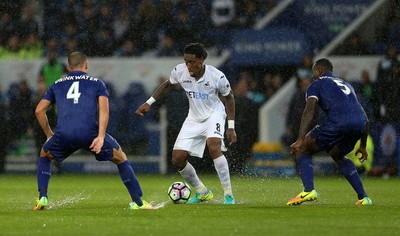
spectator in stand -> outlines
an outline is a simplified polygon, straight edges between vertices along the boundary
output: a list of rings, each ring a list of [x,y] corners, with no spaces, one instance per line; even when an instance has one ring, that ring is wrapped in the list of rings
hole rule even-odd
[[[178,7],[177,11],[177,15],[171,28],[168,29],[166,33],[167,35],[171,35],[174,41],[176,46],[176,50],[179,52],[182,52],[185,45],[189,42],[197,41],[200,40],[196,38],[196,34],[197,30],[194,25],[193,26],[189,20],[189,16],[188,9],[183,7]]]
[[[260,87],[258,81],[252,78],[252,75],[247,71],[242,71],[240,74],[240,78],[239,80],[243,79],[247,81],[249,87],[248,88],[247,98],[249,99],[259,107],[267,100],[265,94],[260,91]]]
[[[274,75],[268,72],[264,75],[263,79],[264,91],[263,93],[266,99],[266,100],[271,98],[280,88],[281,87],[283,82],[283,78],[281,74],[274,74]]]
[[[59,36],[61,44],[63,44],[65,45],[68,40],[71,39],[78,39],[77,24],[73,22],[75,21],[72,21],[65,23],[63,32]],[[68,56],[67,54],[66,56]]]
[[[99,20],[99,28],[112,28],[113,26],[114,19],[113,18],[113,13],[111,5],[109,3],[105,3],[100,6],[100,12],[99,16],[96,17],[102,20]]]
[[[59,55],[65,57],[72,53],[72,52],[79,51],[80,51],[78,47],[78,43],[76,39],[74,38],[69,38],[62,46],[62,53]]]
[[[97,55],[97,48],[93,46],[93,42],[95,42],[96,33],[98,29],[98,19],[96,18],[95,11],[95,7],[89,4],[90,5],[85,5],[82,7],[82,11],[81,13],[77,15],[77,20],[78,24],[77,27],[79,42],[78,46],[84,51],[85,51],[88,56],[92,56]]]
[[[295,75],[297,79],[297,83],[299,87],[300,84],[300,81],[306,78],[310,79],[312,76],[313,57],[313,55],[310,51],[303,56],[303,60],[301,65],[299,65],[296,69]]]
[[[40,35],[41,32],[39,30],[40,27],[39,22],[39,18],[35,13],[31,5],[28,4],[24,6],[22,13],[21,18],[18,24],[18,34],[21,39],[25,39],[25,38],[29,37],[30,34]]]
[[[95,42],[95,46],[96,50],[95,55],[103,57],[107,57],[112,55],[114,53],[115,49],[115,41],[113,37],[113,31],[110,27],[106,27],[101,29],[96,33]]]
[[[58,56],[56,51],[50,51],[47,57],[47,61],[42,65],[39,75],[38,82],[44,82],[46,86],[46,88],[50,87],[54,82],[67,73],[67,68],[65,64],[58,60]]]
[[[272,78],[272,87],[274,91],[274,94],[281,88],[283,83],[284,79],[282,75],[283,74],[278,73],[276,74],[274,74]]]
[[[140,56],[141,54],[141,53],[137,46],[132,40],[128,39],[126,39],[121,47],[114,52],[114,56],[123,57],[127,57]]]
[[[374,110],[373,103],[374,105],[373,90],[373,84],[370,79],[369,71],[364,69],[361,73],[360,78],[360,82],[354,87],[356,91],[355,91],[361,104],[362,105],[370,120],[373,121],[374,119]]]
[[[377,72],[377,79],[375,85],[374,96],[375,104],[374,108],[375,118],[379,121],[390,121],[397,120],[398,115],[394,112],[398,109],[393,106],[397,106],[398,97],[398,93],[394,93],[398,88],[398,73],[400,62],[397,58],[397,50],[395,46],[391,45],[387,48],[387,52],[384,58],[379,62]],[[389,93],[386,91],[392,91]]]
[[[157,14],[155,6],[151,0],[143,0],[141,4],[139,5],[138,10],[135,21],[136,28],[133,32],[131,28],[129,32],[134,34],[138,34],[139,40],[137,45],[141,45],[141,50],[146,51],[146,50],[155,49],[157,46],[158,41],[157,18]]]
[[[362,40],[359,34],[355,33],[353,34],[352,34],[349,40],[344,42],[341,48],[340,50],[339,48],[339,55],[352,55],[357,56],[366,55],[370,54],[370,50],[368,48]]]
[[[49,52],[51,51],[55,51],[59,54],[62,52],[62,48],[61,50],[58,39],[55,37],[50,37],[50,38],[46,40],[46,45],[44,49],[44,56],[48,56]]]
[[[247,97],[249,91],[248,82],[246,78],[242,77],[234,86],[233,90],[235,98],[235,111],[236,109],[235,128],[236,132],[239,138],[236,144],[230,148],[233,157],[230,162],[232,173],[241,175],[245,173],[244,172],[246,161],[252,157],[252,145],[256,142],[258,137],[258,133],[253,131],[258,130],[258,106],[252,101]]]
[[[257,20],[261,18],[263,16],[261,12],[257,9],[257,4],[255,0],[249,0],[247,1],[241,1],[237,3],[238,7],[238,15],[235,20],[235,27],[240,28],[250,28],[254,26]]]
[[[176,49],[174,39],[168,34],[166,34],[163,38],[160,45],[158,49],[157,56],[163,57],[168,56],[178,56],[179,54],[178,50]]]
[[[10,96],[8,115],[11,118],[9,123],[9,127],[11,131],[8,137],[11,141],[19,138],[29,130],[32,126],[32,123],[34,119],[34,113],[32,113],[33,107],[33,98],[32,91],[29,87],[27,82],[25,79],[21,79],[16,86],[11,85],[9,92],[9,98]]]
[[[14,22],[11,14],[7,13],[3,13],[1,16],[0,23],[0,36],[1,34],[0,41],[0,45],[6,45],[8,41],[9,38],[15,34],[17,26],[15,22]]]
[[[394,63],[391,67],[390,73],[387,73],[386,76],[377,81],[377,93],[376,95],[379,108],[379,113],[378,120],[385,122],[396,122],[400,121],[400,107],[398,103],[399,99],[400,89],[400,64]]]
[[[20,41],[17,35],[14,35],[9,38],[6,46],[1,46],[0,49],[0,58],[3,59],[16,59],[20,58],[20,50],[21,46],[20,45]]]
[[[156,7],[157,17],[157,26],[159,30],[159,33],[164,34],[167,30],[168,29],[172,27],[173,21],[174,4],[172,1],[168,0],[160,0]]]
[[[42,41],[39,39],[37,34],[32,32],[28,34],[26,39],[25,40],[22,44],[19,54],[21,59],[35,59],[40,58],[42,57],[44,53],[44,49]]]
[[[122,8],[118,13],[114,20],[112,24],[114,31],[113,30],[114,35],[113,35],[118,45],[121,45],[124,40],[124,36],[125,38],[128,30],[130,19],[129,13],[128,9],[124,8]]]

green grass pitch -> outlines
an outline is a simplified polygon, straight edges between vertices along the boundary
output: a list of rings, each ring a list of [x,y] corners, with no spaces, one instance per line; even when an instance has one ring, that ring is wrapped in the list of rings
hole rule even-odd
[[[69,175],[53,175],[50,181],[49,194],[50,208],[43,211],[31,211],[37,196],[36,175],[20,175],[8,174],[0,176],[0,235],[156,235],[296,235],[400,235],[400,179],[395,177],[385,180],[381,178],[363,177],[364,185],[374,205],[362,207],[355,205],[356,195],[345,179],[341,176],[327,177],[316,177],[315,186],[320,195],[319,201],[298,206],[286,206],[286,202],[302,190],[300,178],[268,178],[232,177],[233,189],[238,205],[223,206],[223,195],[217,176],[210,174],[199,174],[203,181],[214,193],[214,199],[207,203],[192,205],[175,205],[169,199],[166,192],[170,184],[175,181],[182,181],[181,176],[143,175],[138,176],[142,186],[145,199],[156,204],[166,203],[163,208],[153,211],[144,210],[134,211],[127,209],[130,198],[118,175]]]

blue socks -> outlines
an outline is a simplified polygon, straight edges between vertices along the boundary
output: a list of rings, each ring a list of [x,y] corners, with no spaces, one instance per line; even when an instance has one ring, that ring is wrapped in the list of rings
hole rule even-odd
[[[139,206],[143,205],[142,199],[141,201],[142,191],[140,185],[136,177],[133,169],[131,164],[128,160],[118,165],[117,166],[122,180],[129,192],[133,201]]]
[[[297,162],[301,178],[303,183],[304,189],[305,192],[309,192],[313,190],[314,188],[314,181],[313,164],[311,156],[307,155],[303,155],[305,156],[300,156],[297,160]]]
[[[339,167],[340,172],[342,173],[351,185],[356,192],[358,196],[358,199],[362,199],[367,196],[367,195],[363,187],[363,185],[360,177],[353,162],[350,160],[346,158],[342,164]]]
[[[51,175],[51,160],[47,158],[41,157],[40,157],[38,162],[37,175],[37,179],[39,195],[39,199],[42,197],[47,197],[47,193],[48,185]]]

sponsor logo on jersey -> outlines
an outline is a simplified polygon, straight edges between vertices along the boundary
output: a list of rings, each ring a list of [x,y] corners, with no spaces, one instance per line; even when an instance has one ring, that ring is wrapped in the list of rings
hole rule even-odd
[[[189,98],[196,99],[200,99],[207,100],[209,95],[207,93],[203,93],[191,91],[188,91],[187,93],[189,97]]]
[[[210,82],[208,81],[203,85],[205,88],[209,88],[210,86]]]
[[[182,83],[192,83],[192,81],[190,80],[183,80]]]

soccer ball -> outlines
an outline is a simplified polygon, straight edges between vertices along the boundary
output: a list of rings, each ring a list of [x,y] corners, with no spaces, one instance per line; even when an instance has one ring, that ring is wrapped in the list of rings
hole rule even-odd
[[[191,195],[191,191],[190,186],[183,182],[175,182],[170,185],[170,186],[167,193],[168,193],[169,198],[176,204],[182,204],[186,203],[189,199]]]

